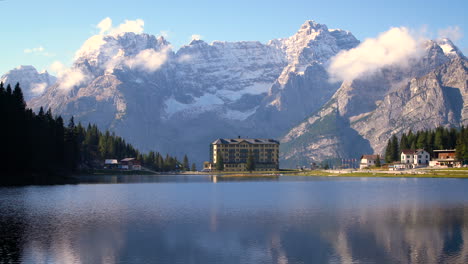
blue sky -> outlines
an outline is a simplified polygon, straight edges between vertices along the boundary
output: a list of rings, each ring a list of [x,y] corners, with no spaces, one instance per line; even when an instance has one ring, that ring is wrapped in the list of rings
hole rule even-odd
[[[389,1],[364,0],[360,1],[316,1],[310,0],[256,1],[252,0],[222,1],[180,1],[176,0],[170,1],[91,1],[87,0],[75,1],[53,1],[5,0],[0,2],[1,17],[0,22],[2,40],[0,44],[1,55],[0,64],[0,75],[19,65],[34,65],[41,71],[57,60],[67,64],[71,63],[75,52],[86,39],[99,32],[95,27],[103,18],[110,17],[116,26],[126,20],[142,19],[145,23],[145,32],[152,34],[167,34],[167,38],[176,48],[188,43],[192,34],[199,34],[207,43],[216,40],[234,41],[243,40],[257,40],[264,42],[274,38],[288,37],[296,32],[304,21],[310,19],[325,24],[330,28],[339,28],[351,31],[360,40],[370,37],[374,37],[392,27],[405,26],[418,31],[425,30],[429,37],[435,38],[441,29],[458,27],[459,38],[454,42],[466,55],[468,51],[468,37],[465,32],[468,27],[468,1],[464,0],[449,1]]]

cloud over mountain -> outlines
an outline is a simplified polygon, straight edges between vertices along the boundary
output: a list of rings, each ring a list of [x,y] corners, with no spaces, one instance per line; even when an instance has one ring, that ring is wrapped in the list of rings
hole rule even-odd
[[[361,76],[374,73],[385,67],[394,65],[405,66],[413,59],[419,57],[423,51],[420,41],[412,35],[408,29],[403,26],[398,28],[393,28],[381,34],[376,38],[371,38],[367,39],[354,49],[342,51],[331,59],[331,63],[328,69],[332,81],[353,80]]]
[[[118,34],[128,32],[138,33],[137,34],[144,32],[144,22],[142,19],[130,20],[126,20],[122,23],[115,27],[112,26],[112,19],[108,17],[107,17],[101,21],[100,22],[96,27],[101,30],[99,34],[103,35],[104,34]]]

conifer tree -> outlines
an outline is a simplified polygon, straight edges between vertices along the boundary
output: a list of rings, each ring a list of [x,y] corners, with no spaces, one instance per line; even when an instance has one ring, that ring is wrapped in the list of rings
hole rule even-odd
[[[375,166],[379,168],[380,166],[381,168],[380,155],[377,155],[377,157],[376,161]]]
[[[399,159],[400,153],[400,149],[398,145],[398,140],[395,134],[394,136],[393,134],[392,139],[391,146],[392,152],[391,150],[392,156],[392,161],[398,161]]]
[[[216,161],[217,161],[215,166],[216,170],[221,171],[225,170],[224,169],[224,161],[220,151],[218,149],[216,157]]]
[[[183,162],[183,170],[188,171],[190,167],[189,162],[187,155],[184,155]]]
[[[436,131],[434,141],[434,145],[435,149],[444,149],[443,131],[443,128],[437,128]]]
[[[389,139],[386,147],[385,154],[385,162],[388,163],[392,163],[393,161],[393,157],[391,139]]]
[[[249,153],[247,160],[246,166],[246,170],[250,171],[251,172],[255,170],[255,162],[253,154],[250,150]]]

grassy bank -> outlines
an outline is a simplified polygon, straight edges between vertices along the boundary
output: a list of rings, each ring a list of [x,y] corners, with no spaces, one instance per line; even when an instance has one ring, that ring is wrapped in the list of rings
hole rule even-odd
[[[378,170],[364,171],[360,171],[340,173],[333,172],[324,170],[320,170],[303,172],[297,175],[310,176],[327,176],[350,177],[394,177],[399,178],[403,177],[420,178],[468,178],[468,169],[465,168],[455,169],[421,169],[410,171],[396,171],[394,172]]]

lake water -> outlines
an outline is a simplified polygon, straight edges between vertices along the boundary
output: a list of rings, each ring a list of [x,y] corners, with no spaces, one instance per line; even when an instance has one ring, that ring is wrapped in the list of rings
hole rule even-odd
[[[84,177],[81,185],[37,186],[14,188],[0,188],[0,263],[262,263],[468,263],[468,180],[454,179],[294,177],[284,176],[269,178],[241,179],[206,176],[112,176],[106,177]]]

